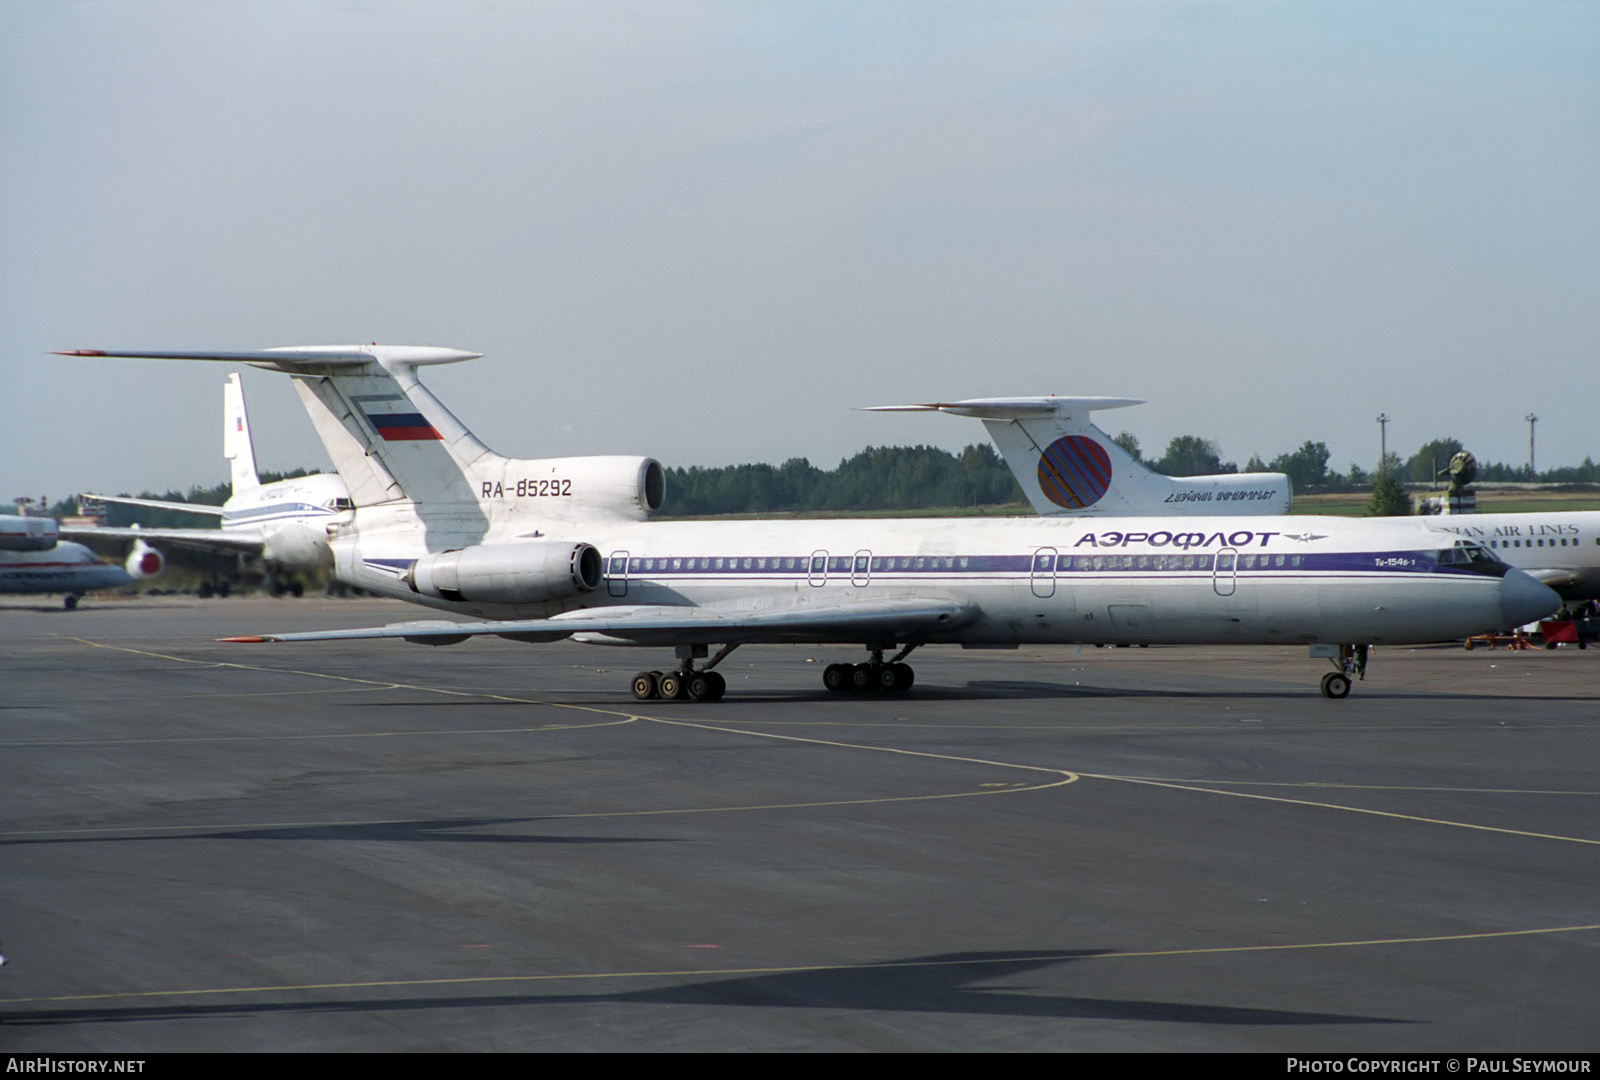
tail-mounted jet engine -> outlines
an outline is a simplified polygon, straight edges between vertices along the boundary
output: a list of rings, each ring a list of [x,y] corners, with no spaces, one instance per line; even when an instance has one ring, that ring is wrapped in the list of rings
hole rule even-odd
[[[504,603],[529,603],[573,597],[596,589],[602,581],[602,559],[598,550],[590,544],[543,541],[482,545],[436,553],[414,561],[403,578],[417,594],[458,602]]]
[[[485,503],[537,519],[593,520],[599,518],[644,520],[664,505],[665,473],[660,463],[651,458],[618,456],[585,456],[542,459],[497,459],[477,475],[478,494]]]

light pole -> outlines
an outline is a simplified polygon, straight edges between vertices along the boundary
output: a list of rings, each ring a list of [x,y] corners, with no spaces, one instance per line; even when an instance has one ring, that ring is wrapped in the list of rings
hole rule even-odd
[[[1535,480],[1537,475],[1536,470],[1535,445],[1535,428],[1538,418],[1535,414],[1529,413],[1525,418],[1530,428],[1530,454],[1529,477],[1530,481]]]
[[[1376,419],[1380,426],[1380,476],[1386,475],[1387,456],[1386,443],[1386,425],[1390,421],[1385,413],[1380,413]]]

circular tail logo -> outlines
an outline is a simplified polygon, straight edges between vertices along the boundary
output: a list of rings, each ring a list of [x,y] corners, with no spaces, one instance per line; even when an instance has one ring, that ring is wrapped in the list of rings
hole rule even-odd
[[[1084,436],[1070,435],[1057,440],[1046,449],[1038,464],[1037,477],[1042,491],[1053,503],[1068,509],[1078,509],[1088,507],[1100,499],[1109,487],[1112,471],[1108,454],[1093,440]]]

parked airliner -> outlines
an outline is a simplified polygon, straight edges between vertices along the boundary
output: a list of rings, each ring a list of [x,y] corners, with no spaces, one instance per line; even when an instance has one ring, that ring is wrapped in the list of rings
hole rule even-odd
[[[304,585],[291,577],[294,572],[332,567],[333,561],[327,542],[327,524],[349,518],[351,505],[343,483],[337,475],[317,474],[262,484],[258,476],[240,375],[232,372],[224,384],[224,456],[231,464],[232,495],[222,506],[105,495],[88,495],[84,498],[220,518],[220,528],[173,529],[157,528],[126,529],[83,527],[64,528],[63,535],[79,539],[137,536],[172,546],[260,557],[266,570],[266,587],[276,594],[286,589],[300,596]]]
[[[227,360],[289,373],[356,506],[352,520],[328,529],[337,575],[350,584],[484,622],[431,620],[352,630],[259,635],[230,641],[296,641],[392,637],[441,646],[485,634],[531,643],[569,638],[596,644],[672,647],[679,662],[673,671],[640,671],[631,684],[635,697],[716,700],[726,687],[715,665],[742,643],[798,642],[864,645],[868,662],[830,665],[823,674],[828,689],[907,690],[915,677],[903,660],[917,647],[938,642],[981,648],[1036,643],[1301,643],[1335,662],[1321,684],[1324,695],[1342,698],[1364,672],[1368,646],[1455,638],[1529,621],[1559,607],[1557,595],[1473,540],[1442,538],[1420,519],[1173,517],[653,522],[665,489],[661,465],[646,457],[507,458],[490,451],[418,381],[419,367],[470,360],[481,354],[432,347],[371,345],[284,348],[242,353],[82,350],[71,355]]]
[[[1521,569],[1552,588],[1566,601],[1600,600],[1600,511],[1448,514],[1423,518],[1431,527],[1450,536],[1466,539],[1491,549],[1501,560]]]
[[[64,607],[73,610],[84,593],[121,587],[160,574],[165,565],[162,553],[136,534],[130,553],[122,565],[101,558],[81,544],[60,540],[58,523],[52,518],[0,514],[0,594],[65,594]]]

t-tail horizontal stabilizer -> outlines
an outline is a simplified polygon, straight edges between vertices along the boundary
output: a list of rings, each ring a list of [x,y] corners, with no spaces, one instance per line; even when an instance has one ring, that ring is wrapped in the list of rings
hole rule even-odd
[[[990,398],[872,407],[863,411],[896,412],[941,412],[981,419],[1036,513],[1045,516],[1087,514],[1120,515],[1260,515],[1288,513],[1292,497],[1290,479],[1282,473],[1251,473],[1171,478],[1148,469],[1090,421],[1091,412],[1143,404],[1137,399],[1102,397],[1049,397]]]

